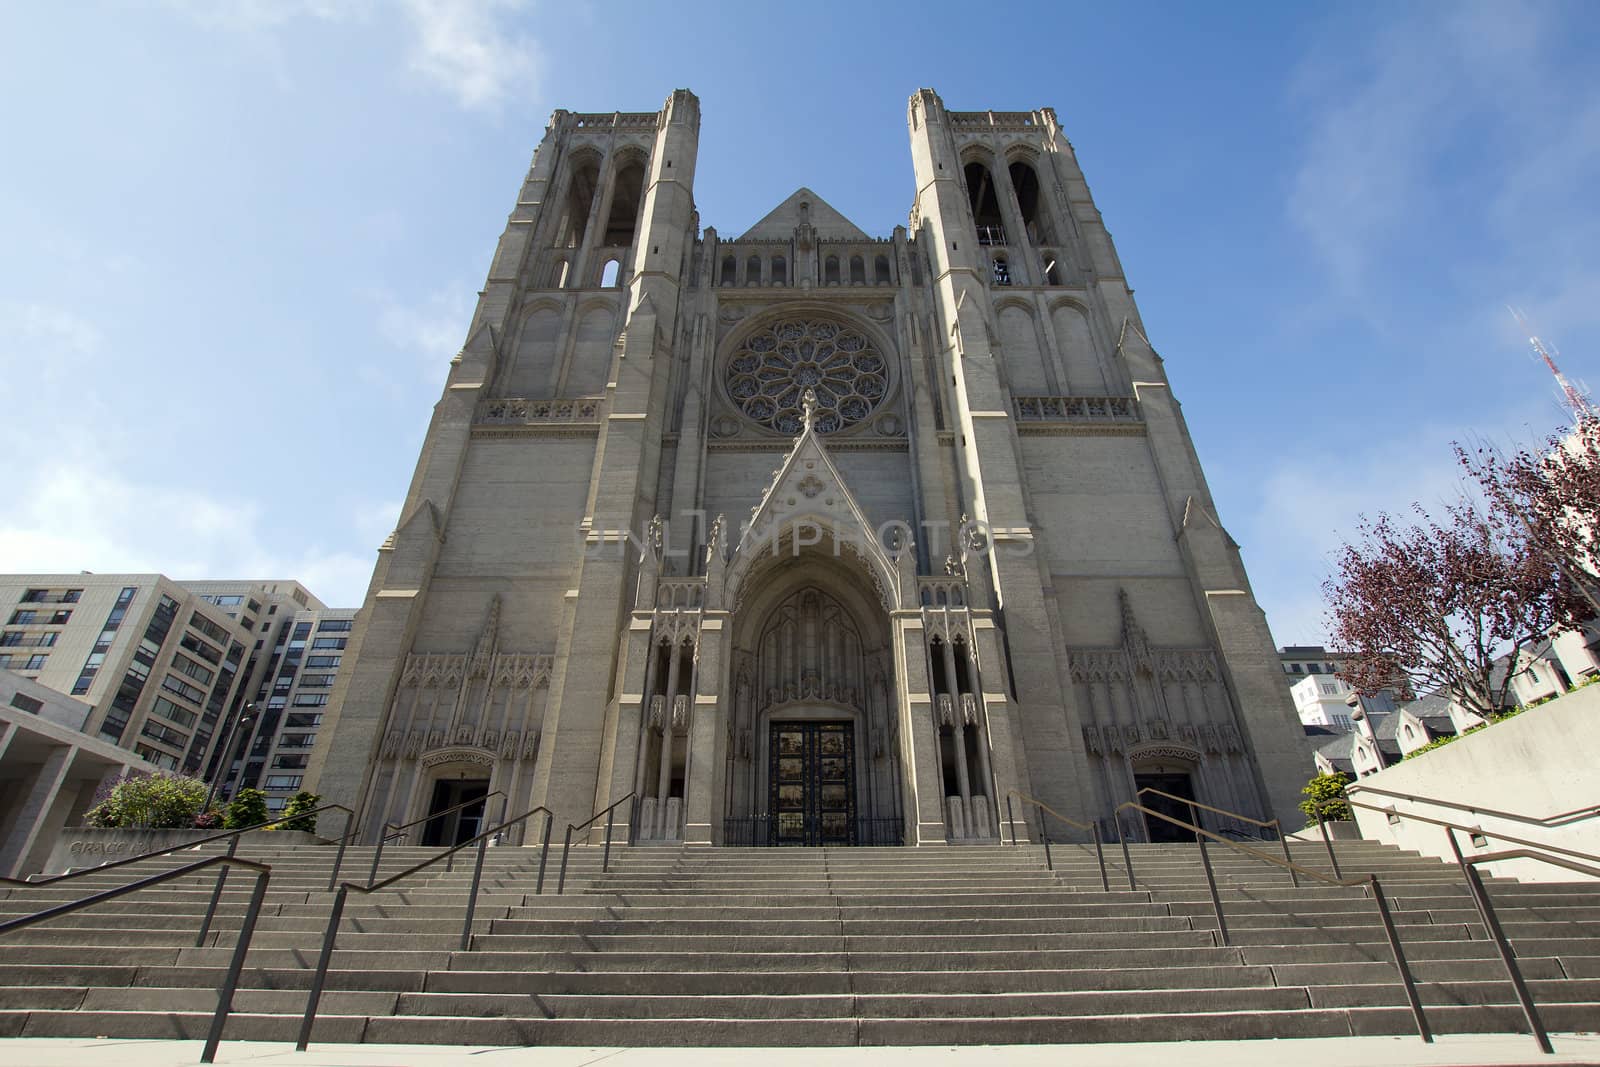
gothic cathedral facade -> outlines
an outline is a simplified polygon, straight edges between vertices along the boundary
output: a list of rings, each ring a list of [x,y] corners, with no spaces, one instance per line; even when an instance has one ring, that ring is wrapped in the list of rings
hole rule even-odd
[[[873,238],[803,187],[737,238],[701,228],[693,193],[700,117],[698,98],[680,89],[655,113],[555,113],[521,187],[460,353],[452,362],[396,530],[382,547],[307,778],[325,800],[355,806],[368,841],[382,827],[445,811],[456,840],[498,815],[548,805],[559,827],[628,797],[615,814],[634,840],[704,844],[924,844],[995,840],[1014,790],[1077,820],[1106,819],[1145,786],[1249,815],[1292,819],[1308,763],[1270,638],[1233,542],[1219,521],[1179,407],[1144,332],[1119,261],[1055,112],[954,112],[930,89],[912,95],[907,113],[916,185],[908,226]]]

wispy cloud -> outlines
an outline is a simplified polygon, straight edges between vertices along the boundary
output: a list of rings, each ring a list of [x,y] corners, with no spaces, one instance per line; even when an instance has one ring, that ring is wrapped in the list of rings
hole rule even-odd
[[[48,462],[21,475],[10,507],[0,521],[0,557],[12,571],[74,572],[88,565],[99,571],[161,572],[177,578],[213,577],[293,576],[333,605],[359,605],[372,572],[373,556],[318,545],[318,537],[342,538],[340,529],[300,530],[307,540],[264,537],[268,519],[259,503],[228,487],[205,490],[174,486],[120,473],[107,461],[104,449],[85,441]],[[375,549],[386,531],[373,519],[380,508],[371,503],[349,505],[348,520]],[[337,508],[326,516],[336,528],[341,517]],[[399,509],[384,504],[382,512]]]
[[[1415,235],[1418,222],[1437,215],[1442,199],[1452,193],[1455,165],[1447,158],[1470,129],[1475,165],[1493,172],[1511,169],[1513,156],[1500,163],[1493,157],[1509,147],[1501,138],[1520,144],[1515,107],[1537,68],[1537,55],[1546,31],[1541,8],[1484,3],[1415,10],[1376,34],[1363,54],[1309,62],[1302,68],[1293,97],[1294,109],[1303,117],[1304,143],[1291,183],[1287,209],[1290,220],[1307,238],[1309,248],[1330,274],[1340,303],[1372,294],[1371,272]],[[1493,132],[1485,137],[1486,119]]]
[[[1369,439],[1345,441],[1334,462],[1327,453],[1308,448],[1290,449],[1269,469],[1258,498],[1259,509],[1240,526],[1246,545],[1246,560],[1259,599],[1279,644],[1317,642],[1325,638],[1325,611],[1320,590],[1340,546],[1354,537],[1359,519],[1388,513],[1407,523],[1414,521],[1413,504],[1440,515],[1444,506],[1478,494],[1455,458],[1452,445],[1458,440],[1469,448],[1481,442],[1509,450],[1534,445],[1555,423],[1536,398],[1519,410],[1507,413],[1493,426],[1480,430],[1442,422],[1418,422]]]
[[[42,353],[48,355],[59,353],[84,354],[95,351],[103,341],[99,329],[87,320],[70,311],[41,303],[0,299],[0,364],[10,364],[13,360],[36,359]]]
[[[538,71],[540,54],[538,44],[530,34],[514,32],[509,25],[510,16],[527,9],[522,0],[483,0],[474,4],[456,0],[404,0],[414,36],[408,61],[411,69],[456,98],[466,108],[490,108],[532,84]]]
[[[399,0],[405,44],[403,61],[408,70],[470,110],[494,110],[519,93],[529,91],[538,80],[542,51],[534,34],[518,27],[518,17],[530,12],[528,0]],[[386,17],[394,8],[377,0],[166,0],[168,6],[201,25],[234,33],[261,36],[274,36],[301,22],[369,24]]]
[[[429,384],[438,384],[444,371],[443,363],[457,354],[465,340],[465,331],[473,312],[473,292],[470,286],[460,282],[435,291],[418,300],[404,300],[388,292],[377,293],[377,328],[382,337],[396,347],[420,356],[418,368]]]

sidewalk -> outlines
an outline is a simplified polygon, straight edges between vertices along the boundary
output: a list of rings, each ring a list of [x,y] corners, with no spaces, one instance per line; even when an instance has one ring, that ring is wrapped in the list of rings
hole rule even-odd
[[[216,1064],[266,1067],[554,1067],[740,1067],[758,1062],[764,1067],[809,1067],[816,1064],[838,1064],[847,1067],[885,1067],[916,1064],[937,1067],[1133,1067],[1146,1064],[1181,1063],[1186,1067],[1282,1067],[1287,1063],[1326,1063],[1381,1067],[1482,1067],[1517,1064],[1600,1064],[1600,1035],[1553,1034],[1554,1056],[1544,1056],[1526,1035],[1447,1035],[1428,1046],[1414,1037],[1379,1037],[1113,1044],[883,1048],[656,1048],[498,1047],[353,1044],[315,1044],[304,1054],[283,1043],[225,1041],[219,1049]],[[10,1067],[188,1067],[198,1063],[202,1042],[107,1039],[0,1038],[0,1060]]]

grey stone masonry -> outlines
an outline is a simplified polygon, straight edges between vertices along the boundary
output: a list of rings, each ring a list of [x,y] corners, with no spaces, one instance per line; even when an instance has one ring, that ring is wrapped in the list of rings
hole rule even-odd
[[[514,813],[544,804],[572,824],[633,792],[634,840],[702,845],[980,845],[995,841],[1008,794],[1027,793],[1078,819],[1100,819],[1148,785],[1252,816],[1294,819],[1309,755],[1238,551],[1219,518],[1187,428],[1071,146],[1054,112],[954,112],[930,89],[912,95],[907,114],[916,190],[908,225],[876,238],[803,186],[736,238],[703,225],[693,192],[701,114],[695,95],[678,89],[654,113],[554,113],[527,172],[431,422],[397,529],[383,545],[306,773],[306,787],[359,810],[364,837],[484,794]]]

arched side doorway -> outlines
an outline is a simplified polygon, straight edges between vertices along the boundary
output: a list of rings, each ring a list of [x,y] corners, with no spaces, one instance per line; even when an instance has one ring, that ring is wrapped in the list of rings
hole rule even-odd
[[[421,770],[423,778],[413,795],[417,807],[411,819],[427,819],[413,829],[407,842],[421,845],[450,847],[476,837],[486,825],[485,818],[496,818],[501,810],[499,798],[486,802],[491,786],[493,755],[485,752],[452,750],[424,758]]]
[[[1199,754],[1173,747],[1159,747],[1133,751],[1128,756],[1136,797],[1145,806],[1173,818],[1206,826],[1199,809],[1192,808],[1183,801],[1199,801],[1203,791],[1199,779]],[[1195,834],[1168,821],[1145,814],[1143,818],[1146,840],[1153,843],[1193,841]],[[1156,792],[1144,793],[1147,788]]]
[[[790,556],[750,576],[752,587],[735,614],[724,787],[723,843],[730,845],[899,845],[904,841],[898,729],[893,709],[894,672],[886,613],[870,593],[871,586],[851,563],[823,554]]]

